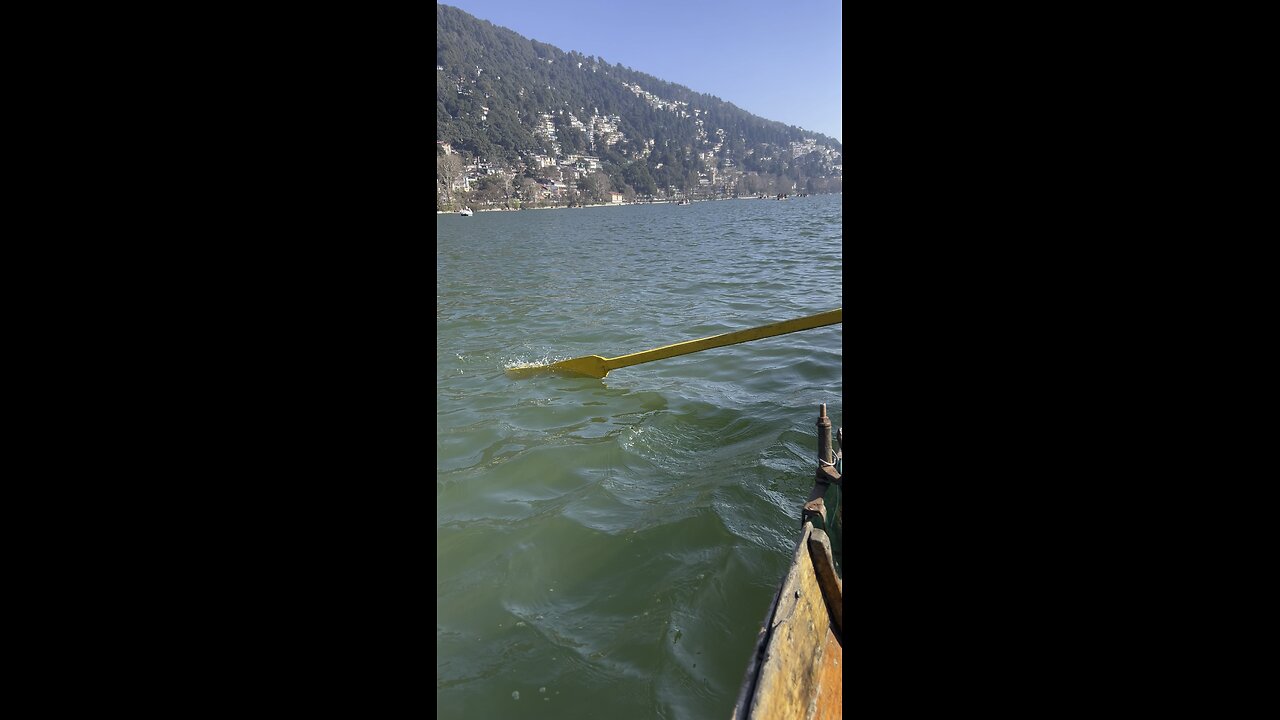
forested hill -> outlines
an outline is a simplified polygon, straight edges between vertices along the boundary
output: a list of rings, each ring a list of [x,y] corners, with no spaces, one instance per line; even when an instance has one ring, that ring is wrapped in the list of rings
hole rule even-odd
[[[566,51],[519,35],[449,6],[437,4],[437,155],[456,153],[483,172],[551,176],[566,183],[583,180],[583,173],[601,172],[608,176],[612,190],[662,194],[672,190],[693,191],[715,187],[724,190],[771,191],[776,189],[822,191],[839,188],[842,144],[832,138],[755,116],[719,99],[595,57]]]

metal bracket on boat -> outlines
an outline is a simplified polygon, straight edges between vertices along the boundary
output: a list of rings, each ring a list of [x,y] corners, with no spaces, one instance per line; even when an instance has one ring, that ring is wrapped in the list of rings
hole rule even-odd
[[[834,464],[830,465],[822,464],[818,469],[816,475],[817,482],[825,484],[829,484],[842,485],[842,475],[836,471]]]
[[[802,513],[802,527],[804,522],[811,522],[816,529],[827,530],[827,513],[823,497],[818,498],[811,500],[804,505]]]
[[[841,485],[842,474],[839,469],[842,464],[842,428],[840,428],[837,433],[838,442],[840,442],[840,447],[834,453],[833,461],[828,462],[820,457],[816,478],[818,482],[839,485]]]
[[[842,487],[839,468],[842,463],[842,428],[836,433],[841,443],[841,448],[833,453],[832,444],[831,422],[826,412],[826,404],[820,404],[819,415],[816,424],[818,431],[818,466],[815,477],[815,483],[802,511],[801,526],[810,521],[824,530],[828,528],[826,512],[822,499],[831,485]]]
[[[818,467],[815,480],[820,483],[841,485],[841,473],[836,469],[842,462],[842,428],[836,433],[840,443],[840,448],[833,453],[832,444],[831,422],[826,412],[826,404],[820,404],[820,413],[816,423],[818,430]]]

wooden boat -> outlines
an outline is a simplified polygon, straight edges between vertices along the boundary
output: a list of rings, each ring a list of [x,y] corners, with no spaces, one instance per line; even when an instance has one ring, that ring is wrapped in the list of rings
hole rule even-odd
[[[818,418],[819,460],[815,486],[801,513],[802,527],[791,564],[767,614],[733,712],[733,720],[817,720],[842,716],[842,581],[832,549],[833,537],[837,553],[840,547],[841,449],[832,454],[831,427],[825,405],[821,405]],[[829,520],[826,506],[828,499],[835,509]],[[842,442],[842,433],[837,432],[837,441]]]

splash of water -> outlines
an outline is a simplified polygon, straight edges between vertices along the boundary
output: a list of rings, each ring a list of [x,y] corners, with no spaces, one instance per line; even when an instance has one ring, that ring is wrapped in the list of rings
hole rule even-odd
[[[512,359],[504,364],[504,370],[509,372],[514,371],[526,371],[539,369],[561,361],[568,358],[560,357],[554,357],[549,354],[539,359],[531,359],[521,356]]]

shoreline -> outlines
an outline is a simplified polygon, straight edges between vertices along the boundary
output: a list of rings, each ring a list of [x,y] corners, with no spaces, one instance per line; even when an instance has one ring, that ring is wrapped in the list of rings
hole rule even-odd
[[[530,208],[496,208],[472,209],[474,213],[491,212],[517,212],[525,210],[549,210],[636,206],[637,205],[659,205],[664,204],[679,205],[679,201],[667,200],[660,201],[623,203],[606,203],[586,205],[578,205],[571,208],[567,205],[534,207]],[[733,197],[731,198],[713,198],[697,200],[692,200],[690,204],[707,202],[741,200],[778,200],[773,197]],[[442,210],[437,210],[437,215],[456,215],[460,212],[456,210],[448,211]],[[821,195],[843,193],[821,193]],[[788,199],[798,199],[793,197]]]

